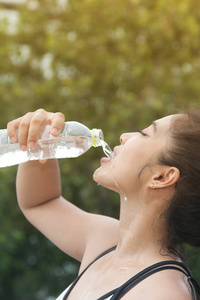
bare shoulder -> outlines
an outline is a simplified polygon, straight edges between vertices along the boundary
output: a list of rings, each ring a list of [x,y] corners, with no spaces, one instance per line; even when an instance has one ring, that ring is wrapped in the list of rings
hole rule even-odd
[[[181,273],[177,271],[165,270],[151,276],[146,279],[136,287],[134,292],[134,288],[128,293],[124,296],[124,300],[129,300],[133,299],[142,300],[144,299],[149,300],[192,300],[191,290],[187,282],[187,278]]]
[[[153,289],[151,293],[152,295],[154,292],[154,296],[152,296],[148,299],[151,300],[155,300],[159,299],[168,300],[192,300],[191,292],[190,291],[189,287],[186,282],[186,280],[173,280],[173,278],[166,278],[165,282],[159,282],[159,283],[154,291]]]

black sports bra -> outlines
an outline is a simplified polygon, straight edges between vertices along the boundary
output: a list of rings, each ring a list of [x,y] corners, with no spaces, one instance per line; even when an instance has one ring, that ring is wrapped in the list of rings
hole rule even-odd
[[[200,287],[197,282],[192,276],[191,272],[190,271],[186,266],[186,265],[181,262],[178,262],[171,260],[167,261],[162,261],[154,264],[146,268],[135,275],[128,280],[123,284],[117,288],[109,292],[97,299],[98,300],[104,300],[108,298],[109,297],[111,297],[110,300],[118,300],[122,298],[126,293],[143,280],[153,274],[163,270],[170,269],[177,270],[181,272],[187,277],[191,290],[192,299],[195,300],[199,300],[200,298]],[[68,296],[78,281],[81,277],[92,264],[100,258],[110,252],[116,249],[116,246],[107,250],[101,254],[86,267],[80,275],[76,278],[67,291],[62,300],[66,300]]]

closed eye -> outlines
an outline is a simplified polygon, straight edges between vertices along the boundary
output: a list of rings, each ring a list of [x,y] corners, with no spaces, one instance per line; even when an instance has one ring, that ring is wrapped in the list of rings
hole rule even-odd
[[[138,129],[138,132],[144,136],[148,136],[148,134],[147,134],[142,130]]]

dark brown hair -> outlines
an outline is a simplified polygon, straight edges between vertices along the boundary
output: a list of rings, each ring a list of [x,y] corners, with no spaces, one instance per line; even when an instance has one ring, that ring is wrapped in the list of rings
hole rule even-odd
[[[180,173],[180,177],[175,187],[175,191],[169,206],[165,212],[165,217],[168,232],[166,240],[164,242],[165,246],[170,252],[174,252],[177,247],[184,243],[187,243],[193,246],[200,247],[200,110],[190,110],[190,111],[177,115],[173,117],[169,132],[170,144],[166,152],[161,154],[159,158],[159,163],[163,165],[173,166],[179,169]]]

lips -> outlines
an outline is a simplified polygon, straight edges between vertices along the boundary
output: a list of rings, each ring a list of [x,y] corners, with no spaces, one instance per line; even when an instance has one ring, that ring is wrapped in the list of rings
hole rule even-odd
[[[105,157],[101,158],[101,162],[108,162],[112,160],[116,155],[116,146],[113,150],[113,151],[110,156],[111,157]]]
[[[100,161],[102,162],[106,162],[111,161],[111,158],[107,157],[102,157]]]

